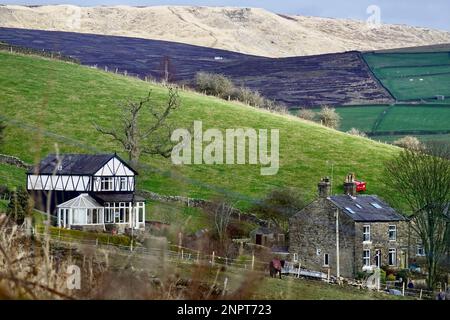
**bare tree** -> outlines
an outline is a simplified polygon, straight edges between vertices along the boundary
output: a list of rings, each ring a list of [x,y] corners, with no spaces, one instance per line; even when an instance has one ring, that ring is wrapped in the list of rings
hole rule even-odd
[[[321,110],[318,114],[319,119],[321,122],[321,124],[327,127],[335,129],[338,129],[340,125],[341,118],[334,108],[327,106],[322,106]]]
[[[222,201],[215,204],[214,211],[213,210],[214,215],[214,219],[215,227],[219,240],[220,245],[224,246],[225,242],[227,238],[227,229],[231,220],[231,216],[233,211],[233,206],[230,205],[223,201]]]
[[[413,213],[411,226],[420,239],[425,250],[428,273],[428,286],[433,289],[438,277],[438,270],[447,249],[450,230],[448,211],[448,206],[450,202],[450,164],[447,151],[443,149],[412,150],[406,149],[400,153],[397,157],[389,162],[386,167],[388,184],[394,194],[398,195],[406,201]]]
[[[274,224],[279,229],[287,233],[289,225],[289,219],[305,206],[305,197],[295,189],[291,188],[284,188],[280,189],[275,189],[268,193],[266,197],[261,202],[257,203],[251,208],[251,212],[255,213],[262,218],[267,220]]]
[[[178,91],[175,87],[168,87],[168,96],[165,105],[161,110],[160,106],[151,99],[151,90],[145,98],[135,101],[129,101],[119,104],[122,112],[122,116],[117,118],[117,123],[111,128],[102,127],[94,123],[96,130],[102,134],[111,136],[113,140],[119,142],[128,154],[129,159],[133,164],[137,164],[142,154],[158,155],[169,158],[174,145],[170,140],[171,132],[171,128],[167,122],[169,115],[180,106]],[[145,109],[150,115],[142,115]]]

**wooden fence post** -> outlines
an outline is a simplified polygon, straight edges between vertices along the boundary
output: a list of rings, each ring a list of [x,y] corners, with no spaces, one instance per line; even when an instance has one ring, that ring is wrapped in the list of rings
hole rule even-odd
[[[214,250],[212,253],[212,257],[211,264],[214,265],[215,254]]]
[[[226,277],[224,281],[224,286],[222,294],[224,297],[226,294],[228,281],[228,277]]]
[[[405,296],[405,282],[403,282],[402,289],[402,295]]]
[[[201,251],[197,251],[197,264],[199,264],[200,252]]]
[[[255,258],[254,252],[252,255],[252,266],[251,264],[252,270],[254,270]]]
[[[423,289],[420,289],[419,299],[421,300],[422,298]]]
[[[302,263],[299,263],[298,274],[297,273],[297,278],[300,278],[301,264]]]

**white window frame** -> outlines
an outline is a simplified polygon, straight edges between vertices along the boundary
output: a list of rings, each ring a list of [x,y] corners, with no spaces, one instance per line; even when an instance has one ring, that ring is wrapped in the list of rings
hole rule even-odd
[[[371,256],[370,249],[364,249],[363,252],[363,267],[365,267],[367,268],[371,266]],[[367,252],[367,256],[366,254]]]
[[[388,228],[388,233],[389,241],[396,241],[397,239],[397,226],[395,225],[389,225]],[[391,232],[393,232],[393,238],[391,238]],[[390,229],[393,227],[393,230]]]
[[[114,189],[114,184],[113,177],[101,177],[100,183],[100,187],[101,191],[113,191]]]
[[[363,242],[365,242],[366,243],[371,241],[371,230],[370,225],[363,225]],[[365,231],[367,227],[368,231],[368,232]],[[366,236],[368,236],[367,240],[366,237]]]
[[[325,267],[329,267],[330,263],[329,265],[330,262],[329,259],[329,255],[328,253],[324,253],[323,258],[323,266]]]
[[[119,185],[120,191],[127,191],[128,189],[128,180],[127,182],[128,178],[126,177],[120,177],[119,180]]]
[[[298,254],[297,253],[293,253],[293,260],[294,262],[298,262]]]
[[[388,252],[388,265],[391,266],[396,266],[397,264],[397,250],[394,248],[390,248]],[[394,263],[391,263],[392,262]]]
[[[416,256],[422,257],[426,256],[425,249],[423,245],[419,244],[418,243],[416,250]],[[422,253],[419,252],[422,251]]]

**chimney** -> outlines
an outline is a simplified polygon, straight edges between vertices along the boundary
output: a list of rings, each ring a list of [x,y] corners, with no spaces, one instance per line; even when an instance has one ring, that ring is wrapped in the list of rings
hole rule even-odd
[[[318,184],[318,189],[319,197],[322,198],[327,198],[331,193],[331,183],[329,177],[324,177],[326,178],[322,178],[320,182]]]
[[[345,180],[344,183],[344,194],[349,195],[353,197],[356,196],[356,184],[354,180],[354,175],[355,174],[351,173],[347,175]]]

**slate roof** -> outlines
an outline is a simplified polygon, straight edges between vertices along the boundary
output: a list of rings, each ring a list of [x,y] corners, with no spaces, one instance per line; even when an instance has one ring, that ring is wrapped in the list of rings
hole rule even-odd
[[[107,192],[109,193],[106,192],[102,193],[96,193],[92,195],[96,200],[103,204],[106,202],[130,202],[141,201],[145,201],[145,198],[138,196],[133,193],[127,192],[129,193],[122,193],[112,192],[114,193]]]
[[[90,175],[96,172],[110,160],[115,157],[119,159],[134,172],[137,173],[115,154],[64,154],[60,155],[61,161],[61,170],[57,170],[57,158],[55,154],[50,154],[40,162],[38,166],[33,168],[28,171],[29,175],[37,171],[40,174],[74,175]]]
[[[335,195],[328,197],[329,200],[346,214],[355,221],[362,222],[366,221],[369,222],[398,221],[404,221],[408,219],[396,212],[396,210],[391,207],[375,195],[357,195],[355,198],[348,195]]]

